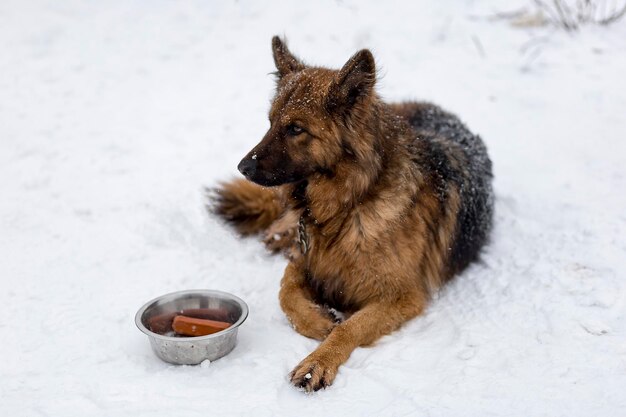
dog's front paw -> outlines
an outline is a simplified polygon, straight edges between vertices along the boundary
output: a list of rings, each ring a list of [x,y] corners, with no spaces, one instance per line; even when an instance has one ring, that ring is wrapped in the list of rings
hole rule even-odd
[[[338,371],[338,367],[329,362],[317,357],[315,352],[303,360],[290,374],[291,383],[298,388],[300,388],[307,392],[317,391],[323,388],[330,386],[334,380]]]

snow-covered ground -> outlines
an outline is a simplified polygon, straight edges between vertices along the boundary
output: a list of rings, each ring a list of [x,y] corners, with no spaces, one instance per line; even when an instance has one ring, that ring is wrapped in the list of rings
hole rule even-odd
[[[610,27],[586,27],[574,35],[547,28],[516,28],[493,13],[515,10],[525,1],[346,1],[224,2],[3,0],[0,4],[0,327],[0,414],[4,416],[205,416],[209,415],[328,416],[615,416],[626,415],[626,87],[626,19]],[[356,349],[330,389],[308,396],[288,385],[286,375],[317,343],[292,331],[277,304],[277,291],[285,260],[267,255],[256,239],[242,240],[204,211],[202,187],[236,175],[236,163],[264,135],[273,83],[270,39],[273,34],[286,34],[292,51],[310,63],[339,67],[359,48],[372,48],[381,72],[379,91],[388,100],[419,98],[434,101],[455,112],[486,140],[494,163],[497,198],[495,231],[483,258],[444,290],[425,314],[371,348]],[[134,327],[134,313],[145,301],[167,292],[197,288],[221,289],[241,296],[250,306],[250,317],[240,330],[238,347],[228,356],[207,366],[173,366],[160,362],[150,350],[147,338]]]

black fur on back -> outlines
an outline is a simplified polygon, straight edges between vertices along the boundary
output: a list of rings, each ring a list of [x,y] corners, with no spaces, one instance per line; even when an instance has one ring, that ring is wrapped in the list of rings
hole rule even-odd
[[[483,245],[487,242],[492,223],[494,198],[492,187],[492,164],[488,156],[486,147],[480,137],[474,134],[455,116],[430,103],[413,103],[407,119],[417,134],[416,143],[425,155],[419,160],[425,170],[437,173],[439,198],[445,201],[447,184],[452,183],[457,184],[460,195],[460,207],[457,219],[456,230],[448,260],[448,268],[452,274],[460,271],[477,258]]]

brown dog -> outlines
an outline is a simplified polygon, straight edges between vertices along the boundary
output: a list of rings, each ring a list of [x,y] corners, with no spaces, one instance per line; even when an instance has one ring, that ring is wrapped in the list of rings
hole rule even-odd
[[[374,57],[367,49],[357,52],[339,71],[305,65],[290,53],[283,41],[274,36],[272,44],[277,73],[277,90],[269,115],[271,126],[263,139],[239,164],[239,170],[250,181],[238,180],[224,184],[215,192],[214,211],[234,224],[243,235],[264,232],[266,244],[273,250],[286,249],[290,259],[281,283],[280,305],[297,332],[323,342],[318,347],[291,372],[291,383],[308,391],[321,389],[332,383],[340,366],[356,347],[369,345],[424,311],[431,294],[478,256],[490,230],[493,204],[491,164],[483,143],[454,116],[429,103],[384,104],[374,91],[376,77]],[[344,312],[347,318],[341,323],[336,320],[329,308]]]

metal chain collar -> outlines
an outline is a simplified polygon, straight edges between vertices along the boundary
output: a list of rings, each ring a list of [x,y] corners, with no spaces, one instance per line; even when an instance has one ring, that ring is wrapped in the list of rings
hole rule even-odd
[[[300,217],[298,224],[297,238],[297,242],[301,253],[305,256],[308,251],[309,247],[308,236],[306,232],[306,228],[304,218],[304,212]]]

